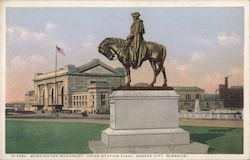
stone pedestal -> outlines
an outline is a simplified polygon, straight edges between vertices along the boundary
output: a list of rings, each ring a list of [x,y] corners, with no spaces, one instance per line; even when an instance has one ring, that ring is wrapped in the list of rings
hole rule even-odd
[[[207,145],[198,143],[190,143],[190,133],[178,127],[178,103],[179,95],[177,95],[175,91],[171,90],[116,90],[110,97],[110,127],[103,131],[102,132],[102,141],[93,141],[89,142],[89,146],[93,153],[207,153],[208,147]]]

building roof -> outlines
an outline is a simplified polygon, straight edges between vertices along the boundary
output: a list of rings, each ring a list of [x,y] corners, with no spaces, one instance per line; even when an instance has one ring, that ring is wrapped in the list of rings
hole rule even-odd
[[[205,98],[204,96],[205,100],[222,100],[218,97],[220,96],[216,94],[205,94]]]
[[[107,76],[122,77],[126,77],[124,68],[113,68],[102,62],[98,59],[94,59],[91,61],[83,65],[76,67],[73,65],[67,65],[62,69],[57,70],[56,76],[60,76],[68,74],[77,74],[84,75],[89,76],[87,75],[94,76]],[[37,81],[55,77],[55,71],[50,71],[52,72],[42,73],[36,73],[34,79],[34,81]]]
[[[35,91],[34,93],[34,90],[33,90],[26,92],[25,96],[29,96],[34,95]]]
[[[27,103],[23,102],[9,102],[4,105],[8,107],[14,107],[23,106]]]
[[[232,87],[228,89],[243,89],[243,86],[230,86]]]
[[[176,92],[181,91],[191,92],[194,91],[199,91],[204,92],[204,89],[202,89],[196,86],[176,86],[174,87],[173,87],[175,91],[178,91]]]
[[[103,74],[113,74],[123,76],[125,76],[124,68],[123,70],[120,68],[115,69],[102,62],[98,59],[93,59],[92,61],[83,65],[76,67],[76,68],[75,72],[78,73],[85,73],[86,75],[86,71],[93,69],[91,68],[95,68],[99,66],[101,67],[99,69],[101,74],[102,74],[101,71],[103,71]],[[102,70],[104,69],[108,70],[106,71]],[[98,75],[98,72],[94,73],[96,74],[97,73]],[[89,71],[88,73],[90,73]]]

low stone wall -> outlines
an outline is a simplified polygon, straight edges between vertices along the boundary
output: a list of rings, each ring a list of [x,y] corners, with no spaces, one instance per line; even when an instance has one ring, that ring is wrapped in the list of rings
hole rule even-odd
[[[178,116],[179,118],[194,119],[243,119],[242,114],[232,113],[195,113],[189,112],[191,113],[179,113]]]

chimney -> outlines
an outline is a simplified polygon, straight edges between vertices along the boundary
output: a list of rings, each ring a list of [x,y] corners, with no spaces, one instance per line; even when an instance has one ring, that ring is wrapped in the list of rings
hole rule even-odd
[[[225,77],[225,88],[227,91],[228,87],[228,77]]]
[[[225,77],[225,94],[224,101],[224,105],[227,106],[229,105],[229,103],[228,100],[229,102],[228,97],[228,93],[229,95],[228,90],[228,77],[229,76]]]

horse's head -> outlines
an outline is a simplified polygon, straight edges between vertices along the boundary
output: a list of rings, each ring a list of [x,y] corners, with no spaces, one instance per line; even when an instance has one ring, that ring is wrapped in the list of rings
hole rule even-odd
[[[111,47],[111,43],[109,38],[106,38],[106,39],[102,41],[98,47],[98,51],[108,58],[110,60],[114,60],[115,54],[112,49]]]

